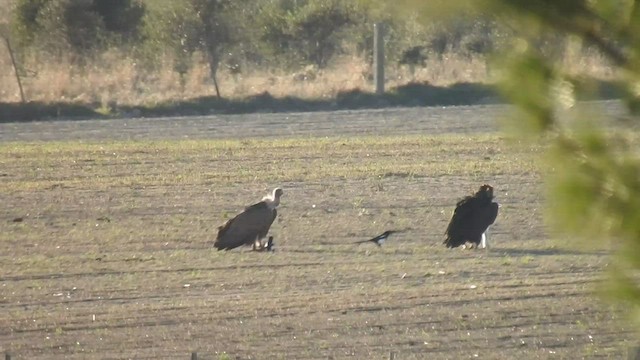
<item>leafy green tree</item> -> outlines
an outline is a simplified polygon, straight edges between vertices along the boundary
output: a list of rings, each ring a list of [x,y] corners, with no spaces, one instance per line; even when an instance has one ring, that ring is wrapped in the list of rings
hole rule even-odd
[[[187,0],[179,2],[166,1],[148,13],[144,20],[144,27],[145,41],[143,56],[146,60],[159,60],[158,54],[169,53],[174,61],[174,69],[183,76],[188,70],[192,63],[192,55],[196,52],[200,52],[204,55],[209,67],[210,76],[217,96],[221,96],[217,76],[219,66],[232,49],[242,44],[244,37],[243,31],[245,18],[250,17],[242,12],[246,12],[251,4],[251,0]]]
[[[142,31],[144,41],[138,49],[137,56],[145,63],[145,68],[153,70],[164,61],[172,61],[174,70],[181,76],[181,86],[185,86],[185,76],[192,65],[192,57],[195,52],[200,49],[200,40],[203,31],[202,26],[192,7],[186,3],[180,3],[178,7],[176,3],[170,4],[166,3],[147,12],[143,20],[144,24]]]
[[[640,326],[640,162],[638,156],[638,139],[620,129],[611,126],[612,119],[575,109],[565,110],[580,96],[597,88],[598,81],[587,74],[576,76],[554,57],[546,56],[539,45],[542,38],[552,33],[582,47],[593,49],[604,55],[618,75],[617,86],[628,114],[623,117],[637,122],[637,114],[640,109],[640,2],[628,0],[515,0],[433,1],[401,0],[394,3],[394,9],[408,9],[439,18],[463,11],[480,16],[492,16],[515,31],[509,51],[496,56],[505,75],[499,86],[504,96],[521,110],[510,122],[523,136],[539,135],[551,140],[549,153],[550,165],[548,178],[550,218],[556,229],[569,236],[584,239],[582,243],[608,248],[614,252],[615,260],[608,266],[611,275],[604,289],[606,294],[618,301],[624,302],[632,312],[634,318]]]
[[[235,0],[189,0],[201,25],[201,31],[198,41],[202,49],[207,56],[207,60],[209,65],[210,75],[214,85],[217,97],[220,97],[220,93],[216,75],[223,56],[224,49],[229,46],[233,38],[233,22],[232,17],[228,15],[234,6],[240,6],[243,1]]]
[[[146,11],[144,3],[139,0],[93,0],[91,9],[100,16],[104,25],[104,29],[112,36],[117,37],[117,43],[126,43],[138,40],[140,33],[142,19]]]
[[[37,46],[53,54],[74,54],[85,55],[96,49],[102,49],[110,45],[122,45],[136,40],[145,8],[141,0],[18,0],[13,18],[13,31],[21,47]]]
[[[316,65],[320,68],[325,67],[331,58],[340,53],[342,46],[347,34],[347,30],[355,26],[363,12],[355,1],[329,0],[272,0],[264,2],[260,9],[260,16],[255,19],[260,23],[257,27],[258,34],[258,41],[266,45],[266,52],[273,56],[294,55],[293,61]]]

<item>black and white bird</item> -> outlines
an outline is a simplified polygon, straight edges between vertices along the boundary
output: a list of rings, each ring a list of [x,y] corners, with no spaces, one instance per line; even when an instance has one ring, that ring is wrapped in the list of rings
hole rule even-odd
[[[274,243],[273,238],[273,236],[269,236],[266,247],[265,246],[266,251],[270,252],[274,250],[273,247]]]
[[[273,236],[269,236],[267,241],[266,242],[262,241],[256,241],[253,246],[252,250],[260,252],[270,252],[274,251],[274,238]]]
[[[398,231],[392,230],[388,230],[379,235],[367,240],[359,241],[355,242],[355,244],[363,243],[372,242],[379,246],[383,246],[382,245],[390,235],[397,232]]]
[[[283,194],[282,188],[277,188],[259,202],[248,207],[242,212],[218,228],[218,234],[213,246],[220,250],[230,250],[244,245],[253,246],[261,246],[263,238],[264,239],[277,215],[276,209],[280,202],[280,198]]]
[[[445,233],[446,237],[444,243],[448,248],[452,248],[460,246],[469,247],[484,248],[488,248],[487,232],[490,225],[494,223],[498,214],[499,204],[493,201],[493,187],[489,185],[485,184],[472,196],[468,196],[458,202],[450,222]]]

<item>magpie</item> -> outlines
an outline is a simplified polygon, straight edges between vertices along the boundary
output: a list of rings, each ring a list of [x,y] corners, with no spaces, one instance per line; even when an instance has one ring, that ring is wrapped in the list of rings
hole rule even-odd
[[[355,242],[355,244],[370,242],[372,242],[379,246],[381,246],[390,235],[397,232],[398,231],[393,230],[389,230],[373,238],[367,240],[359,241]]]
[[[266,243],[265,243],[261,241],[256,241],[252,249],[253,251],[264,252],[262,251],[271,252],[275,250],[273,248],[274,244],[273,236],[269,236],[269,237]]]
[[[273,236],[269,236],[266,247],[265,246],[266,251],[270,252],[274,250],[273,247],[274,243],[273,240]]]

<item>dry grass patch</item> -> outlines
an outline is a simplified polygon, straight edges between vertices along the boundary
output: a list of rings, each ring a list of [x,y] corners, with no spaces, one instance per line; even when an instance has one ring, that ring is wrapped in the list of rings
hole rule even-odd
[[[172,57],[165,57],[156,70],[145,69],[137,60],[113,50],[101,55],[89,65],[80,68],[63,59],[55,62],[35,56],[25,59],[23,67],[30,70],[31,75],[23,79],[25,94],[29,100],[49,102],[68,101],[72,102],[129,105],[153,105],[159,103],[215,95],[207,64],[199,54],[195,55],[191,65],[182,82],[178,73],[174,71]],[[364,59],[357,56],[346,56],[336,60],[332,65],[325,69],[309,66],[292,71],[244,68],[241,74],[232,74],[222,67],[218,78],[223,98],[240,99],[267,92],[276,97],[294,96],[304,99],[333,99],[340,92],[358,89],[373,90],[371,65]],[[412,74],[406,67],[389,66],[387,73],[387,87],[393,87],[403,85],[409,82],[427,82],[436,86],[444,86],[461,82],[486,82],[490,80],[487,75],[485,61],[480,58],[470,58],[448,53],[441,59],[430,59],[425,67]],[[16,85],[3,88],[0,101],[12,102],[20,100],[18,89]],[[4,69],[6,74],[13,74],[9,57],[0,57],[0,69]],[[16,83],[14,79],[6,77],[6,84]]]
[[[199,54],[194,55],[190,68],[182,81],[175,71],[172,58],[166,55],[155,70],[146,69],[138,60],[115,50],[109,50],[84,67],[74,66],[69,60],[50,61],[49,57],[35,55],[24,59],[22,67],[29,70],[30,75],[23,79],[25,94],[29,100],[48,102],[72,102],[100,104],[106,109],[115,105],[140,105],[153,106],[160,103],[215,95],[207,64]],[[329,67],[322,69],[309,66],[292,71],[246,67],[241,74],[233,74],[222,67],[218,79],[223,98],[242,99],[266,92],[275,97],[295,96],[304,99],[334,99],[341,92],[359,89],[364,91],[373,90],[371,65],[364,57],[351,55],[336,59]],[[434,56],[427,59],[425,67],[419,67],[412,73],[408,67],[389,64],[386,70],[386,85],[389,89],[413,82],[426,83],[436,86],[447,86],[458,83],[494,83],[497,75],[488,65],[485,57],[446,53],[439,57]],[[587,74],[603,79],[615,78],[610,67],[596,54],[582,55],[564,61],[575,74]],[[0,56],[0,69],[6,75],[4,80],[7,85],[0,90],[0,102],[19,102],[19,91],[12,76],[13,72],[8,56]]]

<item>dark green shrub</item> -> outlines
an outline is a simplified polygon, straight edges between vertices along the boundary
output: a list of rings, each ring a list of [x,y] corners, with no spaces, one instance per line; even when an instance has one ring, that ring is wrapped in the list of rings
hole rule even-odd
[[[138,0],[93,0],[92,10],[99,15],[104,24],[104,28],[110,35],[120,37],[120,42],[130,42],[138,39],[142,23],[142,19],[145,13],[146,8],[142,2]]]
[[[264,45],[262,49],[266,55],[287,59],[290,64],[314,64],[321,68],[326,66],[330,59],[341,52],[347,36],[347,30],[356,24],[357,10],[357,4],[353,1],[326,0],[308,1],[274,0],[263,4],[260,10],[260,15],[257,19],[258,40]]]
[[[111,45],[121,45],[132,42],[138,39],[138,33],[145,10],[143,3],[139,0],[18,0],[13,19],[13,32],[20,47],[36,47],[53,54],[85,55],[96,49],[103,49]]]

